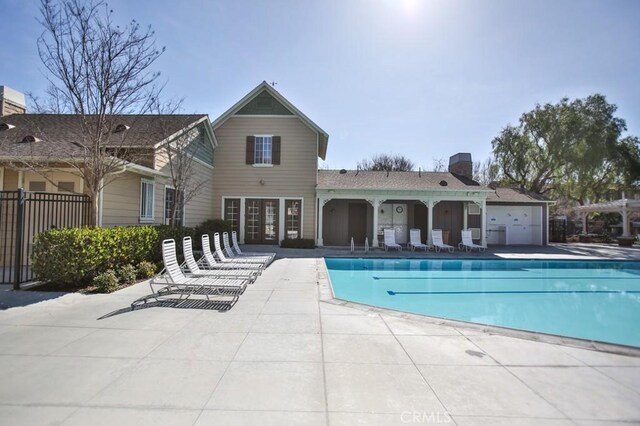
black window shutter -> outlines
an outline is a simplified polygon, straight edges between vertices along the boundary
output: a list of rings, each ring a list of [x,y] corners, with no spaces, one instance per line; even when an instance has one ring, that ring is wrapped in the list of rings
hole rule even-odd
[[[281,137],[279,136],[273,136],[272,139],[272,164],[275,165],[280,165],[281,155]]]
[[[249,165],[253,165],[255,161],[255,137],[253,136],[247,136],[246,139],[246,164]]]

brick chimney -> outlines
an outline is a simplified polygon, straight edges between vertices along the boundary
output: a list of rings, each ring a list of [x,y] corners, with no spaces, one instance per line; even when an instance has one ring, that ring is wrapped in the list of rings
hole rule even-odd
[[[472,180],[473,176],[473,167],[472,158],[470,153],[457,153],[449,158],[449,162],[448,171],[452,173],[466,177]]]
[[[26,111],[26,106],[25,97],[23,93],[17,91],[6,86],[0,86],[0,117],[12,114],[24,114]]]

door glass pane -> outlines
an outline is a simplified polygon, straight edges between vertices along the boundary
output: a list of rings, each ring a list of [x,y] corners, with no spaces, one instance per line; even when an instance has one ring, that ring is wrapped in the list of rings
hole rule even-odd
[[[286,231],[286,238],[291,239],[295,239],[300,238],[300,201],[290,200],[286,200],[286,217],[285,221]]]
[[[277,219],[278,201],[265,200],[264,205],[264,241],[275,241],[277,237],[276,233],[277,227]]]
[[[240,199],[226,199],[225,202],[225,220],[230,222],[232,230],[239,234],[240,203]]]
[[[247,220],[246,228],[247,232],[246,239],[254,241],[259,239],[260,235],[260,200],[247,200],[246,212],[246,222]]]

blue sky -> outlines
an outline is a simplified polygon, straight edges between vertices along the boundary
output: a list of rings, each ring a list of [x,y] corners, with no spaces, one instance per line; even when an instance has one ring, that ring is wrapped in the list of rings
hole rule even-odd
[[[491,155],[491,141],[507,123],[516,123],[519,116],[537,103],[556,102],[563,97],[583,97],[599,91],[619,107],[618,115],[626,120],[630,134],[640,135],[640,0],[533,0],[387,0],[165,1],[110,0],[109,5],[123,22],[132,18],[155,29],[158,43],[168,49],[156,66],[166,83],[166,96],[185,98],[185,111],[208,113],[214,119],[263,80],[276,81],[278,90],[330,134],[327,164],[333,168],[353,168],[360,159],[372,153],[396,153],[410,156],[419,167],[432,168],[434,158],[446,158],[458,152],[471,152],[475,161]],[[0,50],[0,83],[25,92],[42,93],[45,85],[35,43],[40,31],[37,2],[30,0],[1,0],[3,35],[12,34]]]

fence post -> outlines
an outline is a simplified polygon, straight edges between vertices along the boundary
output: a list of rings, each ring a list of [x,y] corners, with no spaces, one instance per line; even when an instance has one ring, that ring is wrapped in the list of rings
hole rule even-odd
[[[13,290],[19,290],[22,276],[22,254],[23,249],[22,245],[23,241],[24,221],[25,190],[19,187],[17,195],[17,219],[15,241],[15,253],[14,276]]]

